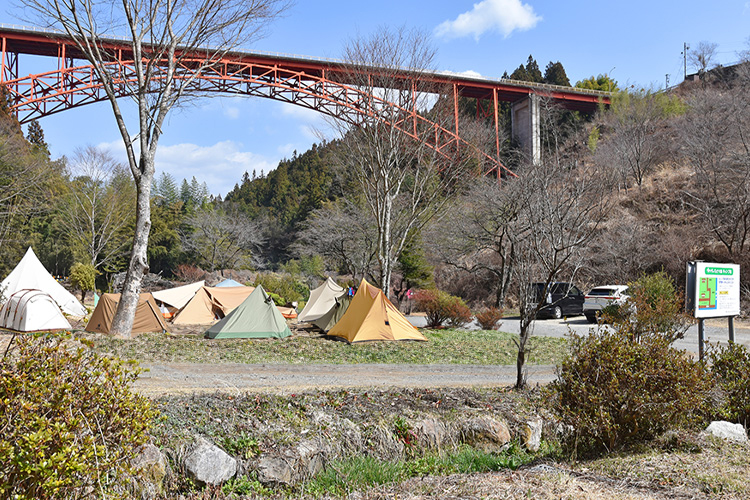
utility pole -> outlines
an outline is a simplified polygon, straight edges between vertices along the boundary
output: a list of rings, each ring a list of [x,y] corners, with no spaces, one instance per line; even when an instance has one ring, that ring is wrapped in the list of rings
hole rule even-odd
[[[666,80],[665,86],[665,90],[668,90],[669,88],[669,74],[665,74],[665,82]]]
[[[687,76],[687,69],[686,71],[687,66],[686,59],[687,55],[687,51],[688,51],[690,47],[684,42],[683,46],[683,50],[682,54],[684,59],[684,80],[686,80]]]

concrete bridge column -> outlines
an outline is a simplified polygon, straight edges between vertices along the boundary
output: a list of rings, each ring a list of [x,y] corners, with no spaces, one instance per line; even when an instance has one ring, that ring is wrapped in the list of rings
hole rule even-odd
[[[512,133],[515,139],[519,142],[533,164],[538,165],[541,161],[540,111],[539,102],[539,97],[534,94],[530,94],[529,96],[519,101],[513,103],[511,107],[511,117]]]

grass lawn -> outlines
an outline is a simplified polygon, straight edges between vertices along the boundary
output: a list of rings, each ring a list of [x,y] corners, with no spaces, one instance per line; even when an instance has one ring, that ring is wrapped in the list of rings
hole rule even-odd
[[[297,335],[284,339],[203,339],[201,334],[176,335],[170,334],[145,334],[130,340],[118,340],[106,335],[80,334],[93,342],[97,351],[144,362],[295,364],[351,364],[372,363],[395,364],[469,364],[482,365],[515,364],[517,351],[513,340],[518,335],[497,331],[472,331],[447,329],[443,330],[422,330],[429,342],[371,342],[351,344],[316,336]],[[528,362],[536,364],[558,364],[567,350],[567,339],[532,337],[530,343],[532,351]]]

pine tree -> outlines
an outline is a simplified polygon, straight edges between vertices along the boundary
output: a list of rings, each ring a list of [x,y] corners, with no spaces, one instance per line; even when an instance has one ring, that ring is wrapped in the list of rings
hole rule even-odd
[[[27,140],[38,150],[49,156],[49,151],[48,146],[44,139],[44,133],[42,128],[38,121],[39,120],[34,120],[29,123],[27,133]]]
[[[571,85],[564,68],[562,64],[559,62],[549,62],[545,70],[544,79],[544,83],[563,86],[569,86]]]

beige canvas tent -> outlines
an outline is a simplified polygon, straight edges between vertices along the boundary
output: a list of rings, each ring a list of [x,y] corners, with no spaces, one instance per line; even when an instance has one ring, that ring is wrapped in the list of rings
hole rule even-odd
[[[381,290],[371,285],[363,279],[357,292],[352,299],[351,303],[343,316],[328,333],[328,335],[340,337],[351,343],[364,341],[387,340],[415,340],[426,341],[427,339],[413,326],[409,322],[387,298]]]
[[[195,295],[173,319],[173,324],[179,325],[198,324],[209,324],[224,317],[243,302],[252,292],[255,288],[246,286],[234,287],[207,287],[203,286]]]
[[[59,283],[55,279],[46,269],[36,256],[30,246],[25,255],[10,274],[0,284],[0,294],[4,294],[5,300],[0,296],[0,304],[18,290],[29,289],[41,290],[52,297],[64,313],[75,316],[85,316],[87,312],[81,303]]]
[[[152,292],[153,296],[160,308],[164,317],[169,319],[173,316],[189,302],[204,285],[206,281],[202,280],[197,282],[164,290]]]
[[[169,330],[163,319],[159,309],[153,297],[150,293],[142,293],[140,295],[131,332],[134,334],[150,332],[164,332]],[[109,333],[112,325],[112,321],[120,299],[120,294],[110,294],[106,293],[101,296],[95,309],[85,329],[90,332]]]
[[[62,313],[58,305],[50,295],[40,290],[23,289],[14,292],[0,309],[0,327],[25,332],[60,330],[70,330],[71,326]]]
[[[337,284],[329,276],[324,283],[310,292],[310,296],[308,301],[298,317],[299,322],[313,322],[325,315],[337,304],[337,298],[346,294],[346,290]]]

